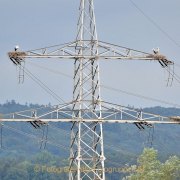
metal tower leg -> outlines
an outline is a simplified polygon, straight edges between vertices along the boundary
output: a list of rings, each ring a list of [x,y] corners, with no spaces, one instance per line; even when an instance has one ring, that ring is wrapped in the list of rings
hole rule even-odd
[[[105,180],[104,163],[103,132],[102,123],[100,122],[83,122],[83,118],[94,119],[101,119],[101,109],[100,90],[99,67],[98,59],[93,58],[98,55],[98,43],[96,29],[96,25],[95,21],[93,0],[81,0],[79,10],[78,31],[76,39],[76,45],[75,49],[80,58],[77,58],[74,63],[74,85],[73,98],[74,102],[73,109],[73,118],[75,122],[72,124],[71,133],[70,161],[70,168],[69,179],[72,180],[78,179],[79,180],[84,179]],[[90,59],[83,58],[84,55],[89,55]]]

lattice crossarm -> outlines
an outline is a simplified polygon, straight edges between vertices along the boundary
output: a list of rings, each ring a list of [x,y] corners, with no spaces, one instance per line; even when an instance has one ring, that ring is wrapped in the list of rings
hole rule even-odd
[[[167,57],[159,53],[159,50],[153,50],[153,53],[149,53],[141,51],[126,47],[112,44],[100,41],[99,40],[98,45],[99,54],[98,58],[103,59],[110,59],[115,60],[113,59],[122,60],[152,60],[157,61],[162,65],[160,66],[165,67],[169,65],[172,65],[173,63],[172,61],[167,59]]]

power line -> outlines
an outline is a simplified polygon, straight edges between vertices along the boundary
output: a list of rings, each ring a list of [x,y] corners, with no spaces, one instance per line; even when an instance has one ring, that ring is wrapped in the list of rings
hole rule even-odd
[[[62,75],[69,78],[72,78],[72,76],[65,73],[61,72],[60,71],[51,69],[40,65],[34,64],[36,63],[28,62],[28,64],[33,65],[35,67],[37,67],[48,71],[53,73]]]
[[[162,33],[172,42],[178,47],[180,48],[180,44],[171,36],[162,28],[161,28],[159,24],[157,23],[143,11],[133,0],[129,0],[134,7],[149,21],[150,22]]]
[[[55,146],[59,148],[63,148],[65,150],[69,149],[64,146],[65,145],[58,144],[52,141],[48,140],[47,141],[47,137],[46,135],[45,140],[44,139],[44,130],[43,133],[43,137],[41,138],[38,137],[32,134],[24,132],[8,125],[3,124],[3,125],[6,129],[10,129],[9,130],[24,136],[34,139],[36,139],[36,140],[41,142],[40,148],[41,150],[43,141],[45,141],[45,142],[44,148],[45,147],[47,142],[49,144]],[[116,147],[118,146],[110,145],[106,144],[105,147],[110,148],[110,149],[115,151],[117,152],[122,152],[120,153],[124,152]],[[54,128],[60,132],[66,135],[70,135],[70,133],[68,131],[64,130],[52,125],[53,124],[49,125]],[[112,161],[110,162],[117,165],[118,163]],[[107,141],[110,142],[111,144],[111,141]],[[111,161],[109,160],[108,160],[109,162]]]
[[[129,95],[134,96],[139,98],[148,100],[161,103],[168,105],[170,105],[176,107],[180,107],[180,105],[178,104],[166,101],[154,98],[141,95],[140,94],[134,93],[127,91],[115,88],[110,87],[110,86],[100,84],[102,85],[99,85],[103,88],[114,91]],[[44,69],[50,72],[57,74],[62,75],[68,78],[72,78],[73,77],[63,72],[61,72],[58,70],[53,70],[49,68],[43,67],[45,66],[39,66],[38,64],[37,68],[38,67],[42,69]],[[36,66],[34,63],[29,63],[31,64],[35,66]]]
[[[107,148],[111,148],[110,149],[115,151],[118,152],[123,153],[124,151],[125,150],[121,150],[120,146],[119,149],[117,145],[115,146],[110,143],[113,143],[109,140],[107,139],[105,140],[111,144],[107,144],[103,145]],[[67,131],[58,127],[54,126],[51,124],[49,124],[50,127],[57,130],[58,131],[63,134],[66,135],[70,136],[70,133]],[[144,130],[143,132],[145,132]]]
[[[139,98],[148,100],[161,103],[168,105],[171,105],[175,107],[179,107],[180,109],[180,105],[175,103],[173,103],[166,101],[154,98],[149,97],[134,93],[130,92],[115,88],[109,87],[111,86],[101,85],[101,87],[106,88],[106,89],[121,93],[123,93],[129,95],[134,96]]]
[[[54,129],[57,130],[65,135],[69,135],[68,136],[71,134],[67,131],[62,129],[52,125],[52,124],[49,123],[49,126]]]
[[[26,68],[25,67],[24,71],[26,74],[28,76],[34,81],[43,89],[54,98],[59,102],[66,102],[60,97],[46,85],[34,75]]]
[[[144,144],[143,148],[148,147],[148,143],[151,147],[157,146],[156,142],[155,144],[154,135],[154,126],[153,129],[151,128],[148,129],[150,131],[152,129],[152,132],[147,132],[147,128],[146,130],[140,131],[138,131],[142,134],[141,135],[143,134],[145,139],[147,139],[147,141],[146,143],[144,139],[143,145]],[[110,149],[119,153],[124,153],[124,152],[120,147],[116,145],[115,147],[110,140],[106,139],[106,142],[111,144],[105,144],[104,146],[109,149]],[[71,134],[67,131],[58,127],[54,126],[51,123],[50,125],[51,127],[57,130],[61,133],[65,135],[69,135]],[[165,147],[165,144],[158,142],[158,146],[164,148],[161,148],[167,155],[169,151],[168,150],[166,145]],[[110,160],[111,159],[107,159],[108,162],[119,166],[119,164]],[[138,158],[138,155],[135,155],[134,158]],[[153,134],[150,134],[151,133]],[[153,137],[150,137],[151,136]]]
[[[171,105],[175,107],[180,107],[180,105],[175,103],[173,103],[166,101],[154,98],[149,97],[134,93],[118,89],[110,87],[105,85],[102,85],[100,86],[110,90],[123,93],[129,95],[137,97],[144,99],[149,100],[156,102],[162,103],[167,105]],[[169,71],[170,70],[166,69],[173,77],[174,75],[175,80],[179,83],[180,83],[180,77],[178,77],[178,75]],[[50,71],[52,72],[60,74],[64,76],[64,75],[69,78],[71,77],[71,76],[64,73],[60,73],[59,71]],[[41,68],[45,68],[43,67],[41,66]],[[48,70],[50,70],[49,67]]]
[[[24,132],[21,130],[19,130],[15,128],[5,124],[3,124],[3,127],[8,129],[21,135],[23,135],[30,138],[35,139],[39,141],[43,140],[42,139],[32,134],[25,132]],[[55,146],[59,148],[62,148],[66,150],[69,149],[64,146],[56,143],[52,141],[46,139],[46,143],[50,144],[51,145]]]
[[[54,126],[51,124],[49,124],[50,127],[57,130],[65,135],[71,136],[70,135],[70,133],[69,132],[58,127]],[[115,151],[123,153],[122,152],[124,151],[119,149],[118,150],[117,146],[105,144],[104,146],[108,148],[114,149]],[[106,139],[109,143],[110,142],[111,143],[110,139],[109,141]]]

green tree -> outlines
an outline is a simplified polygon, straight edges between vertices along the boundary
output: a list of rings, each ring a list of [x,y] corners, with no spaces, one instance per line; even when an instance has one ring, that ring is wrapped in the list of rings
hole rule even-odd
[[[28,175],[27,171],[15,168],[11,168],[7,173],[5,177],[4,176],[3,180],[21,180],[28,179]]]
[[[170,157],[162,166],[161,171],[162,174],[161,179],[166,180],[170,180],[177,179],[179,178],[180,180],[180,158],[176,157],[178,156],[172,156],[174,157]]]
[[[145,149],[138,159],[138,164],[134,173],[133,173],[129,176],[123,179],[132,180],[176,180],[180,179],[180,160],[178,157],[174,156],[169,158],[165,163],[161,163],[158,159],[158,152],[155,150],[151,148],[152,149]]]

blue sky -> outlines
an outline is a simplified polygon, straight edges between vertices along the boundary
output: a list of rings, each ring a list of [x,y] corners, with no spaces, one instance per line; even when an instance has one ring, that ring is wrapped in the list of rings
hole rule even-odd
[[[10,61],[7,56],[7,52],[12,50],[17,43],[21,50],[26,50],[73,41],[76,36],[79,0],[25,0],[0,0],[0,63],[1,71],[0,75],[1,89],[0,102],[2,103],[8,100],[14,99],[18,102],[23,103],[28,102],[44,104],[50,103],[55,104],[59,103],[55,100],[34,82],[26,76],[24,84],[18,84],[17,79],[18,74],[16,68]],[[94,0],[98,35],[100,40],[140,50],[147,52],[151,52],[153,48],[159,47],[162,53],[180,65],[180,47],[173,42],[136,9],[129,0]],[[174,81],[172,88],[166,86],[167,73],[162,69],[158,63],[152,62],[140,62],[136,61],[132,62],[114,61],[104,62],[100,62],[101,72],[101,84],[142,95],[175,103],[180,105],[179,91],[180,93],[180,83]],[[26,66],[29,70],[46,84],[62,98],[66,101],[72,100],[72,86],[73,82],[70,78],[41,69],[39,66],[43,66],[61,72],[71,75],[73,74],[73,62],[62,60],[53,60],[33,59],[27,61]],[[167,33],[180,45],[180,1],[176,0],[161,0],[155,1],[133,0],[137,5]],[[149,101],[128,95],[107,90],[102,88],[102,99],[124,105],[131,105],[137,107],[165,105],[157,102]],[[180,68],[175,66],[175,71],[180,77]]]

